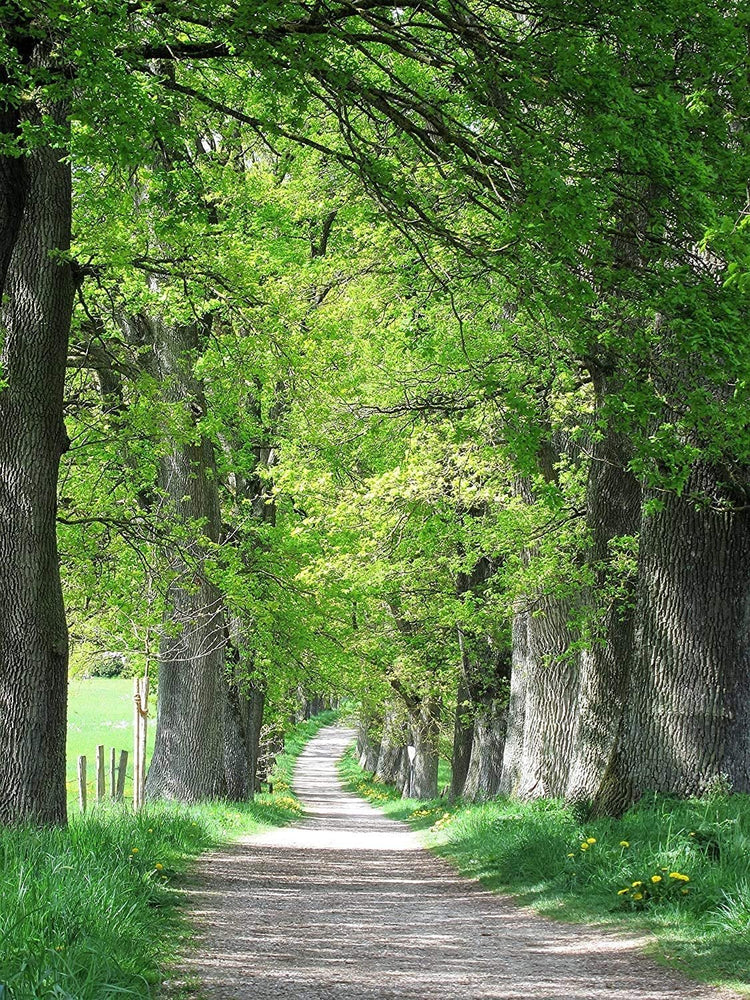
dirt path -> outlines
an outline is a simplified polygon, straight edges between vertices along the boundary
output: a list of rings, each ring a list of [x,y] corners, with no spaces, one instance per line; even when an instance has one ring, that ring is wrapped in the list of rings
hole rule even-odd
[[[459,876],[446,863],[422,849],[413,833],[340,787],[334,763],[354,737],[352,731],[333,727],[321,731],[299,758],[294,788],[306,806],[307,817],[296,826],[249,838],[203,861],[190,901],[199,933],[199,950],[186,964],[201,979],[211,1000],[379,1000],[567,1000],[715,1000],[730,996],[682,980],[639,955],[643,940],[545,920]]]

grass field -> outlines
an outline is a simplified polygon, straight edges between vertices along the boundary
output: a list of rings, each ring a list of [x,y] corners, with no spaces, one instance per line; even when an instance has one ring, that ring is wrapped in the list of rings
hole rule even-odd
[[[79,755],[87,755],[88,802],[93,802],[95,787],[94,765],[96,746],[102,743],[105,747],[105,761],[108,770],[111,746],[118,751],[125,749],[129,752],[128,768],[125,792],[126,799],[132,799],[133,722],[134,703],[133,698],[133,679],[114,678],[70,679],[69,690],[67,748],[67,782],[69,807],[77,797],[77,760]],[[155,693],[149,697],[149,716],[147,760],[152,753],[155,733]]]
[[[704,982],[726,986],[750,997],[750,795],[722,795],[685,801],[664,796],[641,801],[620,819],[603,819],[581,823],[562,802],[543,800],[525,804],[499,798],[479,805],[442,799],[426,802],[401,799],[396,790],[374,779],[360,768],[351,750],[339,766],[347,786],[379,805],[392,817],[405,820],[423,833],[426,843],[451,861],[464,875],[478,879],[489,888],[514,893],[519,900],[556,919],[647,931],[654,935],[653,956]]]

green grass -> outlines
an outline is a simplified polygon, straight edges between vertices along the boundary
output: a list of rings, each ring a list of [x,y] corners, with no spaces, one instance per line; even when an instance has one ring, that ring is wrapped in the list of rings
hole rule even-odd
[[[87,755],[87,777],[88,801],[92,804],[95,794],[95,757],[96,745],[105,745],[105,764],[109,775],[110,748],[114,747],[118,752],[124,748],[129,754],[125,793],[126,799],[132,799],[133,725],[133,679],[115,678],[70,679],[69,685],[67,748],[67,770],[66,777],[70,812],[77,809],[74,803],[77,799],[77,760],[79,755]],[[151,715],[148,728],[147,760],[152,755],[155,733],[155,692],[148,698]]]
[[[192,860],[201,853],[239,835],[290,822],[301,814],[301,807],[288,789],[295,758],[308,739],[323,725],[334,720],[336,713],[327,713],[296,727],[290,734],[274,778],[275,794],[261,794],[251,803],[217,802],[188,807],[154,803],[135,816],[127,807],[111,805],[74,818],[67,829],[8,828],[0,830],[0,984],[6,1000],[96,1000],[151,997],[173,960],[187,929],[179,912],[180,888]]]
[[[521,902],[559,919],[650,931],[654,936],[653,955],[700,981],[726,986],[750,996],[750,796],[739,795],[689,801],[660,797],[639,803],[619,820],[603,819],[581,824],[562,802],[545,800],[525,804],[499,799],[476,805],[439,800],[424,802],[401,799],[395,790],[376,781],[360,769],[351,751],[341,762],[341,773],[350,788],[382,806],[388,814],[422,830],[427,844],[454,863],[464,875],[478,879],[490,888],[515,894]],[[670,877],[670,872],[688,876],[689,882]]]

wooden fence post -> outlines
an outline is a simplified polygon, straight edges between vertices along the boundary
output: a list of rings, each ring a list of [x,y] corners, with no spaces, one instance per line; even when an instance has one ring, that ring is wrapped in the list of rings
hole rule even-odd
[[[140,774],[139,757],[140,747],[141,743],[140,738],[140,732],[142,720],[141,709],[140,682],[138,677],[134,677],[134,727],[133,780],[133,808],[137,811],[140,807],[140,787],[139,778]]]
[[[111,799],[115,801],[116,795],[116,751],[113,746],[110,751],[109,782],[109,794]]]
[[[104,745],[98,745],[96,748],[96,798],[97,802],[103,802],[105,795],[105,770]]]
[[[147,675],[142,679],[134,678],[134,750],[133,773],[133,801],[134,809],[138,810],[142,807],[144,799],[146,747],[147,739],[147,728],[149,679]]]
[[[128,757],[128,751],[124,750],[120,751],[119,765],[115,798],[119,802],[123,801],[126,776],[126,772]]]
[[[140,779],[140,786],[141,790],[140,803],[143,807],[145,796],[146,763],[147,747],[148,711],[149,685],[149,678],[147,672],[141,681],[141,697],[142,723],[140,733],[141,745],[139,755]]]
[[[81,813],[85,813],[86,809],[87,788],[86,785],[86,756],[82,755],[78,757],[78,768],[79,804]]]

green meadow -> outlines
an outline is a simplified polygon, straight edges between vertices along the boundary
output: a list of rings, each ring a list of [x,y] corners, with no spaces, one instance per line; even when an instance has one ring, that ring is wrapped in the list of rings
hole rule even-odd
[[[109,780],[110,747],[116,748],[118,761],[120,750],[127,750],[129,755],[125,791],[125,800],[132,799],[133,723],[134,703],[132,678],[86,678],[72,678],[69,682],[68,724],[67,739],[67,781],[69,808],[74,809],[78,794],[77,775],[77,762],[79,755],[87,756],[87,783],[89,804],[93,802],[95,793],[95,752],[98,744],[105,745],[105,763],[107,770],[107,784]],[[156,702],[154,689],[149,698],[149,715],[147,760],[153,752]]]

